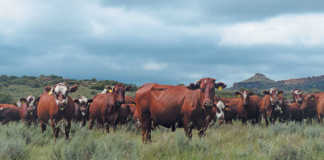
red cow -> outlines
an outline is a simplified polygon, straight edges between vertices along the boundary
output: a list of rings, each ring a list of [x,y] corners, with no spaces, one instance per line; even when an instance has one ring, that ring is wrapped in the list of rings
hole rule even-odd
[[[74,100],[75,105],[74,114],[74,120],[78,122],[82,122],[81,126],[85,126],[87,121],[89,118],[89,106],[92,102],[92,99],[89,99],[84,96],[80,96],[80,97]]]
[[[48,120],[50,120],[50,124],[52,128],[55,142],[59,134],[60,130],[60,128],[56,126],[58,122],[59,122],[63,119],[65,120],[65,124],[63,120],[63,122],[65,126],[65,133],[66,139],[68,139],[71,126],[71,121],[73,117],[74,109],[74,102],[72,98],[68,95],[69,93],[74,92],[78,89],[78,85],[75,85],[71,87],[68,86],[64,83],[59,83],[52,87],[46,86],[44,92],[40,97],[37,110],[38,109],[37,113],[41,128],[41,129],[43,133],[46,129],[46,125],[48,122]]]
[[[168,128],[173,127],[177,124],[184,127],[186,135],[190,138],[192,137],[192,129],[196,128],[200,131],[200,135],[204,134],[202,130],[205,124],[206,109],[212,107],[214,103],[215,87],[218,87],[218,84],[215,84],[215,79],[209,78],[205,78],[200,80],[196,84],[191,84],[188,88],[184,86],[177,86],[154,84],[153,83],[145,84],[139,89],[137,90],[135,99],[136,105],[136,109],[135,113],[138,114],[141,123],[142,129],[142,141],[145,142],[151,141],[151,135],[152,123],[153,121],[153,126],[161,125]]]
[[[303,117],[306,118],[311,119],[315,117],[317,117],[319,123],[322,123],[322,119],[324,115],[324,94],[322,91],[321,93],[309,94],[305,95],[303,99],[303,101],[300,108],[301,109],[303,113]]]
[[[105,93],[96,95],[93,99],[93,101],[89,109],[90,114],[89,121],[89,129],[92,129],[95,120],[102,126],[106,125],[106,130],[108,134],[109,132],[109,126],[112,125],[114,129],[116,128],[118,117],[118,111],[121,105],[121,104],[125,103],[125,91],[126,91],[131,87],[125,87],[125,86],[121,84],[117,84],[112,88],[112,92]]]
[[[263,117],[265,119],[266,125],[269,125],[269,119],[271,123],[274,123],[276,119],[276,115],[275,117],[273,113],[279,113],[283,112],[283,110],[280,105],[278,101],[278,95],[283,93],[280,91],[276,90],[278,89],[272,88],[268,91],[264,91],[264,96],[261,100],[259,105],[260,109],[260,113]]]
[[[33,112],[32,108],[28,106],[28,103],[26,99],[25,98],[21,98],[17,103],[17,106],[10,104],[0,104],[0,122],[1,120],[2,124],[5,124],[11,121],[16,121],[23,120],[27,122],[27,123],[31,123],[29,121],[31,113]]]

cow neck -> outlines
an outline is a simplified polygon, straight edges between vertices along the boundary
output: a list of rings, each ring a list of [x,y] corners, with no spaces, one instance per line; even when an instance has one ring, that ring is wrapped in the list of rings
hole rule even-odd
[[[18,109],[18,110],[20,117],[26,117],[28,113],[27,112],[27,104],[22,104],[22,106],[21,107],[17,107]]]

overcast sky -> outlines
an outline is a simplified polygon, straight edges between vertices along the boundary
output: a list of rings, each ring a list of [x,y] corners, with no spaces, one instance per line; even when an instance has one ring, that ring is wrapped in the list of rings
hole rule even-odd
[[[324,0],[251,0],[247,1],[237,0],[175,0],[171,3],[167,1],[137,0],[57,0],[53,1],[35,0],[0,0],[0,74],[19,75],[26,75],[55,74],[69,78],[82,79],[91,78],[116,80],[128,83],[142,84],[146,82],[153,82],[169,84],[187,83],[195,81],[203,77],[213,77],[229,84],[246,79],[258,72],[263,73],[272,79],[278,80],[324,74]]]

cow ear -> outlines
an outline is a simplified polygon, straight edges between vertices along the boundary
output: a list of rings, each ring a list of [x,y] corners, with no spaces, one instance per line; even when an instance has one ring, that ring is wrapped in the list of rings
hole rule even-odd
[[[189,86],[186,87],[193,90],[195,89],[198,89],[199,87],[200,86],[194,83],[190,83]]]
[[[271,93],[267,90],[264,90],[263,93],[265,95],[269,95]]]
[[[215,83],[215,88],[216,88],[221,91],[223,89],[227,87],[225,83],[221,82],[217,82],[219,83]]]
[[[248,92],[248,96],[255,95],[255,93],[253,92]]]
[[[74,92],[78,90],[78,85],[73,85],[69,90],[69,92]]]
[[[124,89],[127,91],[129,91],[131,88],[131,86],[128,86]]]
[[[79,102],[80,104],[79,99],[75,99],[74,102],[74,103],[79,104]]]
[[[277,93],[280,95],[281,95],[285,92],[281,90]]]
[[[51,86],[48,86],[44,87],[44,89],[45,92],[51,92],[49,91],[53,88]]]
[[[241,96],[241,92],[237,91],[235,93],[236,96]]]

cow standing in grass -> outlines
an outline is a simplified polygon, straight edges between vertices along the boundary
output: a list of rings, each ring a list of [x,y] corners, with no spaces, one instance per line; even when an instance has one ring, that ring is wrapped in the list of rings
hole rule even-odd
[[[218,87],[218,84],[215,84],[215,79],[211,78],[203,78],[196,83],[191,85],[187,87],[183,86],[176,86],[155,84],[151,83],[145,84],[139,89],[137,90],[135,99],[136,105],[136,112],[139,117],[141,123],[142,129],[142,139],[143,143],[151,141],[151,134],[152,124],[154,124],[153,126],[161,125],[168,128],[174,127],[176,124],[181,127],[184,127],[185,133],[187,137],[192,138],[192,129],[196,128],[200,131],[199,134],[200,136],[204,135],[204,129],[206,117],[209,114],[205,111],[214,106],[215,87]]]
[[[269,90],[264,91],[264,96],[261,100],[259,105],[260,109],[260,112],[265,121],[268,127],[269,121],[273,124],[274,124],[277,117],[276,113],[277,114],[279,114],[283,112],[283,107],[282,109],[278,101],[278,95],[281,94],[282,91],[278,91],[276,88],[272,88]]]
[[[89,99],[84,96],[81,96],[74,100],[75,107],[74,112],[74,120],[78,122],[82,122],[81,125],[81,126],[85,126],[87,121],[89,118],[89,107],[92,102],[92,99]]]
[[[125,103],[125,92],[130,88],[120,84],[118,84],[113,87],[108,89],[112,91],[99,94],[94,97],[89,109],[90,114],[89,121],[89,129],[92,129],[95,121],[97,121],[97,123],[103,127],[105,126],[106,128],[107,133],[109,133],[109,129],[111,125],[115,130],[117,125],[120,106]]]
[[[0,120],[2,124],[6,124],[11,121],[17,121],[22,120],[30,124],[30,120],[33,112],[34,111],[33,108],[28,105],[28,101],[24,98],[21,98],[17,103],[17,107],[16,105],[8,104],[0,104]]]
[[[37,113],[41,128],[41,129],[43,133],[46,129],[46,125],[48,122],[48,120],[50,120],[50,124],[52,128],[55,142],[58,136],[60,131],[60,127],[58,126],[57,126],[59,122],[64,123],[65,133],[66,139],[70,138],[69,137],[70,130],[71,126],[71,121],[73,117],[74,109],[74,102],[73,100],[69,95],[69,93],[75,92],[78,88],[77,84],[71,87],[64,83],[59,83],[52,87],[45,87],[45,91],[43,93],[40,97],[37,109]]]

